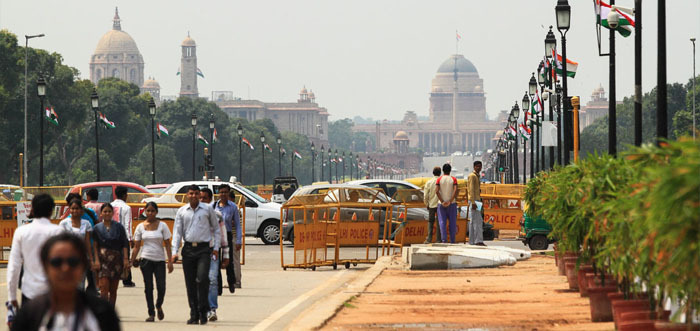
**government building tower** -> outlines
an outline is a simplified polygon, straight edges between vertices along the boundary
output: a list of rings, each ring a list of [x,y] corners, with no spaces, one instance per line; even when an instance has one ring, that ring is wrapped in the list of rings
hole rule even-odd
[[[185,97],[196,98],[200,95],[198,94],[197,79],[198,72],[197,66],[196,45],[195,41],[190,37],[189,32],[187,36],[183,41],[181,45],[182,52],[181,59],[181,64],[179,72],[181,79],[181,87],[179,95]]]

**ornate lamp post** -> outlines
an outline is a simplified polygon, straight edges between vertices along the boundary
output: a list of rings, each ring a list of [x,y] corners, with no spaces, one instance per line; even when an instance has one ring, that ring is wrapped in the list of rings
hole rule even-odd
[[[241,184],[242,182],[242,139],[243,129],[240,123],[239,123],[237,127],[237,133],[239,137],[238,141],[239,143],[239,176],[238,180]]]
[[[96,181],[100,181],[100,170],[99,147],[98,121],[99,103],[99,97],[95,88],[94,87],[91,96],[91,105],[94,113],[95,125],[95,131],[96,153]]]
[[[332,155],[332,151],[330,147],[329,146],[328,153],[328,169],[329,167],[328,173],[329,177],[328,178],[328,182],[331,183],[332,183],[332,165],[331,161]]]
[[[262,163],[262,168],[263,186],[267,185],[266,184],[266,180],[265,163],[264,152],[265,154],[265,146],[264,148],[265,139],[264,132],[261,131],[260,139],[261,143]]]
[[[552,30],[552,25],[550,28],[546,36],[545,41],[545,55],[550,61],[550,65],[552,65],[552,61],[553,53],[556,47],[556,38]],[[552,169],[554,165],[554,146],[549,146],[549,168]],[[549,72],[550,77],[549,84],[549,88],[553,90],[554,88],[554,80],[556,76],[551,69]],[[554,112],[553,107],[551,99],[549,103],[549,121],[554,121]],[[561,143],[559,137],[562,135],[558,133],[557,144]],[[565,155],[568,156],[568,150]],[[563,128],[558,128],[559,131]]]
[[[213,154],[214,138],[215,122],[213,113],[212,115],[211,113],[209,122],[210,134],[209,154],[208,159],[208,170],[210,171],[210,175],[209,178],[214,178]]]
[[[536,164],[537,172],[544,170],[544,146],[542,146],[542,120],[544,117],[544,111],[543,107],[540,107],[539,114],[535,119],[537,127],[537,137],[538,139],[537,144],[538,146],[536,152]],[[546,101],[546,96],[544,92],[545,86],[545,80],[544,75],[537,74],[537,78],[540,89],[542,93],[541,97],[543,101]],[[543,59],[540,63],[539,68],[544,68],[544,63]]]
[[[517,134],[518,127],[518,120],[520,113],[520,109],[516,101],[512,108],[513,120],[513,125],[516,129],[514,140],[515,149],[514,150],[514,160],[513,158],[514,166],[514,182],[519,183],[519,158],[518,133]]]
[[[312,176],[311,182],[312,184],[315,180],[315,146],[313,142],[311,144],[312,166],[311,164]]]
[[[320,170],[321,168],[320,176],[320,180],[323,181],[324,177],[324,172],[325,160],[324,155],[325,149],[323,143],[321,147],[320,160]]]
[[[155,165],[155,149],[154,145],[155,133],[156,128],[155,127],[155,120],[154,122],[156,111],[156,105],[153,98],[151,97],[148,104],[149,109],[149,113],[151,117],[151,130],[152,164],[152,184],[156,184]]]
[[[335,152],[334,157],[335,155],[335,174],[336,182],[339,182],[338,171],[338,159],[339,153],[338,155],[338,151],[336,148]]]
[[[345,153],[343,150],[342,155],[342,160],[343,158],[342,165],[342,180],[344,183],[345,179],[345,170],[346,166],[345,157]]]
[[[24,65],[25,63],[24,78],[24,138],[23,165],[23,179],[22,183],[26,186],[28,176],[27,172],[28,166],[27,156],[28,138],[28,121],[27,102],[28,84],[27,80],[28,74],[28,40],[30,39],[44,37],[44,34],[39,34],[37,35],[25,35],[25,58]]]
[[[353,156],[352,152],[350,152],[350,179],[352,182],[353,178],[353,169],[354,165]],[[354,141],[353,143],[353,149],[354,147]]]
[[[527,145],[525,140],[523,140],[523,184],[527,183],[526,177],[527,173]],[[522,109],[525,114],[526,114],[529,109],[530,105],[530,100],[527,92],[526,92],[523,97],[522,102]],[[531,174],[532,173],[532,169],[530,169]],[[523,123],[524,126],[527,123]],[[527,115],[524,116],[527,117]]]
[[[195,178],[195,157],[196,147],[195,143],[196,135],[197,115],[193,112],[191,116],[192,136],[192,179],[194,182]]]
[[[282,141],[280,136],[278,136],[276,140],[278,147],[278,176],[282,177],[281,176],[282,174],[281,171],[281,143]]]
[[[44,176],[43,168],[44,161],[43,163],[44,155],[43,148],[44,126],[44,100],[46,93],[46,82],[41,74],[37,81],[37,90],[40,101],[40,115],[39,119],[40,123],[40,156],[39,179],[39,186],[43,186],[43,178]]]
[[[531,130],[530,145],[531,149],[530,150],[531,161],[530,164],[530,178],[533,179],[536,171],[535,167],[534,150],[534,142],[536,139],[536,134],[534,126],[535,122],[531,116],[528,120],[527,126],[528,124]],[[530,100],[534,100],[534,96],[537,91],[538,84],[535,77],[535,73],[533,72],[528,84]]]
[[[559,132],[563,129],[564,153],[563,165],[569,164],[569,152],[571,148],[572,132],[573,127],[572,124],[572,115],[569,111],[570,105],[568,98],[567,69],[566,35],[570,27],[570,21],[571,9],[568,3],[568,0],[558,0],[556,7],[555,7],[557,26],[561,36],[562,56],[562,89],[563,111],[557,116],[560,120],[563,114],[563,123],[558,120]],[[558,140],[563,136],[559,133]],[[558,149],[561,145],[558,142]]]

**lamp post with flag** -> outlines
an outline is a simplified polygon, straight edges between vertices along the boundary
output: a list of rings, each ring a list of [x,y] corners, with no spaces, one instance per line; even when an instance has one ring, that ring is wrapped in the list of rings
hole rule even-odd
[[[156,184],[155,165],[155,146],[154,142],[155,138],[155,130],[156,132],[155,123],[156,105],[153,98],[151,97],[148,104],[149,109],[149,113],[151,117],[151,132],[152,166],[152,184]]]
[[[538,103],[538,113],[535,117],[537,128],[537,144],[538,146],[536,152],[536,164],[537,172],[544,170],[544,146],[542,146],[542,122],[544,114],[543,100],[547,101],[546,100],[546,95],[544,95],[545,85],[545,78],[546,70],[544,60],[541,60],[538,69],[539,74],[537,75],[538,83],[540,88],[536,96]]]
[[[343,150],[342,155],[342,180],[344,183],[345,179],[345,170],[346,166],[345,157],[345,153]]]
[[[98,123],[99,101],[99,97],[95,88],[94,87],[91,96],[91,105],[94,113],[95,123],[95,132],[96,154],[96,181],[100,182],[100,170],[99,147],[99,138]]]
[[[217,139],[214,116],[213,114],[210,114],[209,129],[210,127],[210,138],[211,144],[209,144],[208,170],[210,171],[210,178],[214,178],[213,151],[213,149],[214,143]]]
[[[335,178],[337,183],[339,183],[338,170],[338,163],[339,157],[338,150],[336,149],[334,154],[335,164]]]
[[[315,180],[315,146],[313,142],[311,144],[310,150],[311,148],[312,163],[311,167],[312,173],[311,182],[312,184]]]
[[[526,91],[522,100],[522,109],[524,113],[524,121],[520,124],[518,129],[523,135],[523,184],[527,184],[526,174],[527,176],[527,146],[526,141],[529,137],[526,138],[527,134],[526,125],[528,118],[528,112],[530,104],[530,100]],[[532,172],[532,169],[529,170]]]
[[[514,135],[514,160],[513,158],[514,166],[514,183],[519,183],[519,147],[517,129]],[[512,123],[513,126],[518,127],[518,121],[520,113],[520,109],[516,101],[512,109],[513,120]]]
[[[241,184],[242,182],[242,142],[243,136],[242,138],[243,130],[241,124],[239,123],[237,127],[237,133],[239,137],[238,141],[239,143],[239,176],[238,180]]]
[[[554,54],[556,46],[556,38],[552,30],[552,26],[551,25],[544,41],[545,45],[545,55],[547,59],[550,63],[550,69],[548,74],[550,78],[549,82],[549,86],[550,90],[554,90],[555,83],[556,77],[556,70],[553,66],[553,63],[556,59]],[[549,146],[549,169],[553,168],[555,159],[554,154],[554,146]],[[553,99],[550,99],[549,104],[549,120],[553,122],[554,120]],[[560,140],[557,136],[557,144],[560,144]],[[561,136],[560,133],[556,135]],[[559,131],[562,128],[558,128]],[[568,152],[566,154],[568,157]]]
[[[277,136],[276,143],[277,141],[278,149],[278,176],[282,177],[281,168],[281,148],[282,150],[281,143],[282,141],[280,136]]]
[[[323,181],[324,177],[324,171],[325,161],[324,154],[325,150],[324,145],[321,146],[320,161],[320,180]]]
[[[195,160],[196,144],[195,146],[196,135],[197,115],[193,112],[191,116],[192,136],[192,179],[194,182],[195,178]]]
[[[262,157],[262,172],[263,186],[267,185],[266,184],[266,180],[265,163],[264,152],[265,154],[265,137],[264,132],[261,131],[260,139],[262,147],[261,149]]]
[[[39,178],[39,186],[43,186],[43,180],[44,174],[43,170],[44,166],[44,150],[43,146],[44,128],[44,119],[45,113],[44,104],[44,100],[46,93],[46,82],[41,74],[37,81],[37,88],[38,96],[40,100],[40,115],[39,119],[40,123],[40,155]]]
[[[352,182],[353,178],[353,170],[354,164],[352,151],[351,151],[349,156],[350,158],[350,179]],[[353,141],[353,145],[354,147],[354,143]]]
[[[533,72],[531,77],[528,83],[528,90],[531,101],[532,99],[530,110],[531,115],[526,124],[529,125],[531,131],[530,142],[530,154],[531,158],[530,163],[530,178],[533,179],[535,174],[534,149],[535,133],[534,122],[533,118],[535,114],[535,108],[534,104],[539,101],[534,99],[534,97],[537,92],[537,82],[535,78],[535,73]]]
[[[558,133],[563,130],[564,150],[563,166],[569,164],[569,152],[572,148],[571,143],[573,126],[571,125],[573,120],[572,115],[569,110],[570,108],[570,103],[568,99],[568,87],[567,80],[568,68],[566,46],[566,35],[570,27],[570,22],[571,8],[567,0],[558,0],[557,4],[555,8],[557,27],[561,36],[561,42],[562,52],[561,57],[562,75],[562,93],[563,111],[558,114],[558,118],[563,117],[563,121],[558,121]],[[558,143],[558,158],[561,158],[561,144]],[[563,136],[559,133],[558,139]]]

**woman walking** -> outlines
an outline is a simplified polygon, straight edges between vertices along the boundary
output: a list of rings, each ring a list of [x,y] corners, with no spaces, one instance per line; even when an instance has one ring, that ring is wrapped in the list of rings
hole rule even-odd
[[[95,239],[94,254],[97,257],[93,267],[97,274],[101,297],[109,302],[114,308],[116,301],[118,284],[121,277],[124,272],[125,268],[129,268],[129,258],[127,252],[128,241],[124,227],[119,223],[112,220],[114,210],[110,203],[106,203],[101,206],[100,215],[102,222],[97,224],[93,231]]]
[[[87,248],[88,252],[92,252],[90,241],[91,232],[93,231],[93,228],[89,221],[82,219],[83,211],[84,213],[82,202],[80,199],[72,199],[69,203],[70,216],[59,223],[59,225],[65,232],[72,233],[83,239]],[[85,286],[85,275],[79,285],[79,289],[84,290]],[[88,260],[89,263],[88,268],[92,265],[92,254],[88,253]]]
[[[155,202],[147,202],[145,211],[146,215],[146,220],[137,226],[134,233],[134,246],[131,258],[131,264],[140,268],[143,276],[145,287],[145,293],[149,317],[144,321],[149,322],[154,322],[157,308],[158,319],[163,321],[164,315],[162,308],[166,287],[166,277],[165,270],[167,261],[168,274],[173,272],[173,264],[171,260],[171,250],[164,247],[171,247],[171,232],[165,223],[159,221],[156,217],[159,208]],[[154,308],[153,295],[153,278],[155,277],[157,292],[157,299]],[[141,252],[141,257],[139,263],[135,263],[139,252]]]
[[[74,235],[67,233],[61,233],[48,239],[40,249],[40,260],[47,277],[49,288],[49,292],[33,299],[19,311],[10,328],[12,330],[30,331],[37,330],[90,330],[117,331],[121,330],[119,319],[113,308],[105,301],[77,289],[89,265],[87,249],[83,240]]]

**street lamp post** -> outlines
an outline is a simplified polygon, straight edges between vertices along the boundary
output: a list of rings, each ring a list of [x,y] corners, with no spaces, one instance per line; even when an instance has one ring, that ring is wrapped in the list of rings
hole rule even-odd
[[[282,177],[281,168],[281,143],[282,141],[280,136],[278,136],[276,140],[278,147],[278,176]]]
[[[544,109],[542,104],[536,117],[537,131],[537,137],[536,164],[537,172],[544,170],[544,146],[542,146],[542,120],[544,116]],[[544,75],[545,73],[539,74],[539,69],[544,68],[544,60],[541,60],[539,65],[537,78],[541,93],[541,99],[545,102],[547,97],[544,92],[545,88],[545,79]]]
[[[91,105],[93,110],[95,122],[95,131],[96,153],[96,180],[99,181],[101,180],[100,171],[99,147],[98,117],[99,107],[99,97],[95,88],[94,87],[91,96]]]
[[[335,152],[334,156],[335,156],[335,174],[336,182],[339,183],[338,170],[338,151],[336,148]]]
[[[35,38],[44,37],[44,34],[40,34],[36,35],[25,35],[25,58],[24,65],[25,63],[24,82],[24,142],[23,141],[24,147],[24,156],[22,161],[23,163],[23,182],[26,187],[28,175],[27,171],[28,169],[27,153],[28,147],[28,124],[27,101],[27,97],[28,83],[27,79],[28,73],[28,40]]]
[[[312,163],[311,167],[312,173],[311,183],[315,182],[316,181],[315,174],[315,159],[317,155],[316,151],[315,153],[316,148],[314,142],[312,142],[311,145],[311,149]]]
[[[662,139],[668,138],[668,123],[667,76],[667,54],[666,31],[666,0],[658,0],[658,22],[657,27],[658,31],[657,62],[657,142],[660,145]],[[614,31],[611,28],[611,36]],[[611,72],[611,77],[614,75]],[[614,0],[610,2],[613,4]],[[613,55],[611,50],[611,57]]]
[[[531,146],[530,152],[531,156],[530,167],[530,178],[533,179],[536,171],[535,169],[534,156],[534,142],[536,137],[533,118],[531,117],[528,123],[526,124],[530,126],[531,133],[530,140],[530,148]],[[531,77],[528,83],[529,93],[530,98],[532,101],[537,91],[537,82],[535,78],[535,73],[533,72]]]
[[[239,123],[237,127],[237,133],[239,137],[238,141],[239,143],[239,172],[239,176],[238,180],[241,184],[242,182],[242,138],[243,130],[241,124]]]
[[[156,105],[153,98],[151,97],[148,104],[149,109],[149,113],[151,117],[151,132],[152,166],[152,184],[156,184],[155,165],[155,147],[154,141],[155,137],[155,120],[154,120],[156,112]]]
[[[545,41],[545,53],[546,57],[550,60],[550,65],[553,65],[553,52],[556,47],[556,39],[554,34],[552,31],[552,25],[550,28],[546,36]],[[549,146],[549,169],[552,169],[554,165],[554,146]],[[550,77],[549,86],[551,90],[554,90],[554,80],[556,79],[556,75],[555,70],[549,70]],[[553,99],[550,99],[549,104],[549,120],[553,122],[554,120],[554,112],[552,103]],[[560,144],[559,133],[562,128],[558,128],[557,140],[557,144]],[[565,150],[565,158],[568,158],[568,150]]]
[[[320,181],[323,181],[324,177],[324,171],[325,159],[324,155],[325,149],[323,143],[321,147],[320,160],[320,170],[321,168],[320,177]]]
[[[215,123],[214,116],[212,113],[210,116],[209,126],[210,130],[210,137],[208,165],[208,169],[207,169],[210,173],[208,178],[214,178],[213,152],[214,140]]]
[[[693,80],[692,78],[693,84],[693,110],[692,114],[693,120],[693,130],[692,128],[693,136],[693,140],[695,140],[696,136],[696,95],[695,97],[696,89],[696,77],[695,68],[696,70],[695,61],[695,57],[696,49],[695,44],[696,38],[692,37],[694,38],[690,38],[691,43],[692,41],[693,47]]]
[[[515,145],[514,164],[514,175],[515,183],[520,183],[519,176],[519,153],[518,139],[518,120],[520,113],[520,109],[516,101],[514,106],[512,107],[513,119],[513,125],[515,126],[516,130],[514,141]]]
[[[350,152],[350,179],[352,182],[353,178],[353,169],[354,165],[353,156],[352,152]],[[354,141],[353,143],[353,150],[354,148]]]
[[[264,159],[265,151],[265,145],[264,147],[265,139],[264,132],[261,131],[260,139],[261,143],[262,163],[262,168],[263,186],[267,185],[266,184],[266,180],[265,163],[265,157]]]
[[[44,128],[44,100],[46,93],[46,82],[41,74],[37,81],[37,89],[38,95],[40,99],[40,111],[39,115],[40,127],[40,156],[39,179],[39,186],[43,186],[43,180],[44,174],[43,170],[44,158],[43,146]]]
[[[332,152],[330,147],[329,146],[328,153],[328,164],[327,164],[329,169],[328,170],[328,182],[331,183],[332,183],[332,169],[331,156]]]
[[[570,23],[571,9],[568,0],[558,0],[557,4],[555,7],[557,26],[561,36],[562,55],[562,98],[563,110],[559,112],[558,119],[559,133],[563,129],[564,153],[563,165],[567,165],[570,163],[569,152],[572,148],[572,143],[573,136],[572,115],[569,110],[570,104],[568,97],[567,68],[566,35],[570,27]],[[561,144],[558,143],[558,160],[561,156]],[[558,133],[558,142],[562,135]],[[563,123],[562,121],[563,114]]]
[[[197,115],[193,112],[191,116],[192,136],[192,179],[194,182],[195,178],[195,154],[196,148],[195,143],[196,135]]]
[[[523,140],[523,150],[524,148],[523,155],[523,184],[527,183],[526,177],[527,173],[527,145],[525,140]],[[530,102],[527,91],[523,96],[522,103],[522,109],[525,114],[527,114],[528,110],[529,110]],[[524,121],[523,125],[528,125]],[[532,173],[532,169],[530,169],[531,174]],[[524,116],[527,117],[527,115]]]
[[[564,144],[564,149],[568,151],[566,144],[570,140],[566,138],[568,130],[562,123],[562,119],[566,119],[567,113],[566,109],[562,115],[562,107],[565,102],[562,97],[562,89],[561,85],[557,83],[556,85],[555,92],[553,96],[553,100],[556,105],[557,121],[557,146],[556,165],[562,165],[562,143],[559,142],[563,140]],[[569,161],[566,158],[564,162]]]
[[[345,179],[345,172],[346,164],[345,157],[345,153],[343,150],[342,157],[343,161],[342,162],[342,180],[344,183]]]

